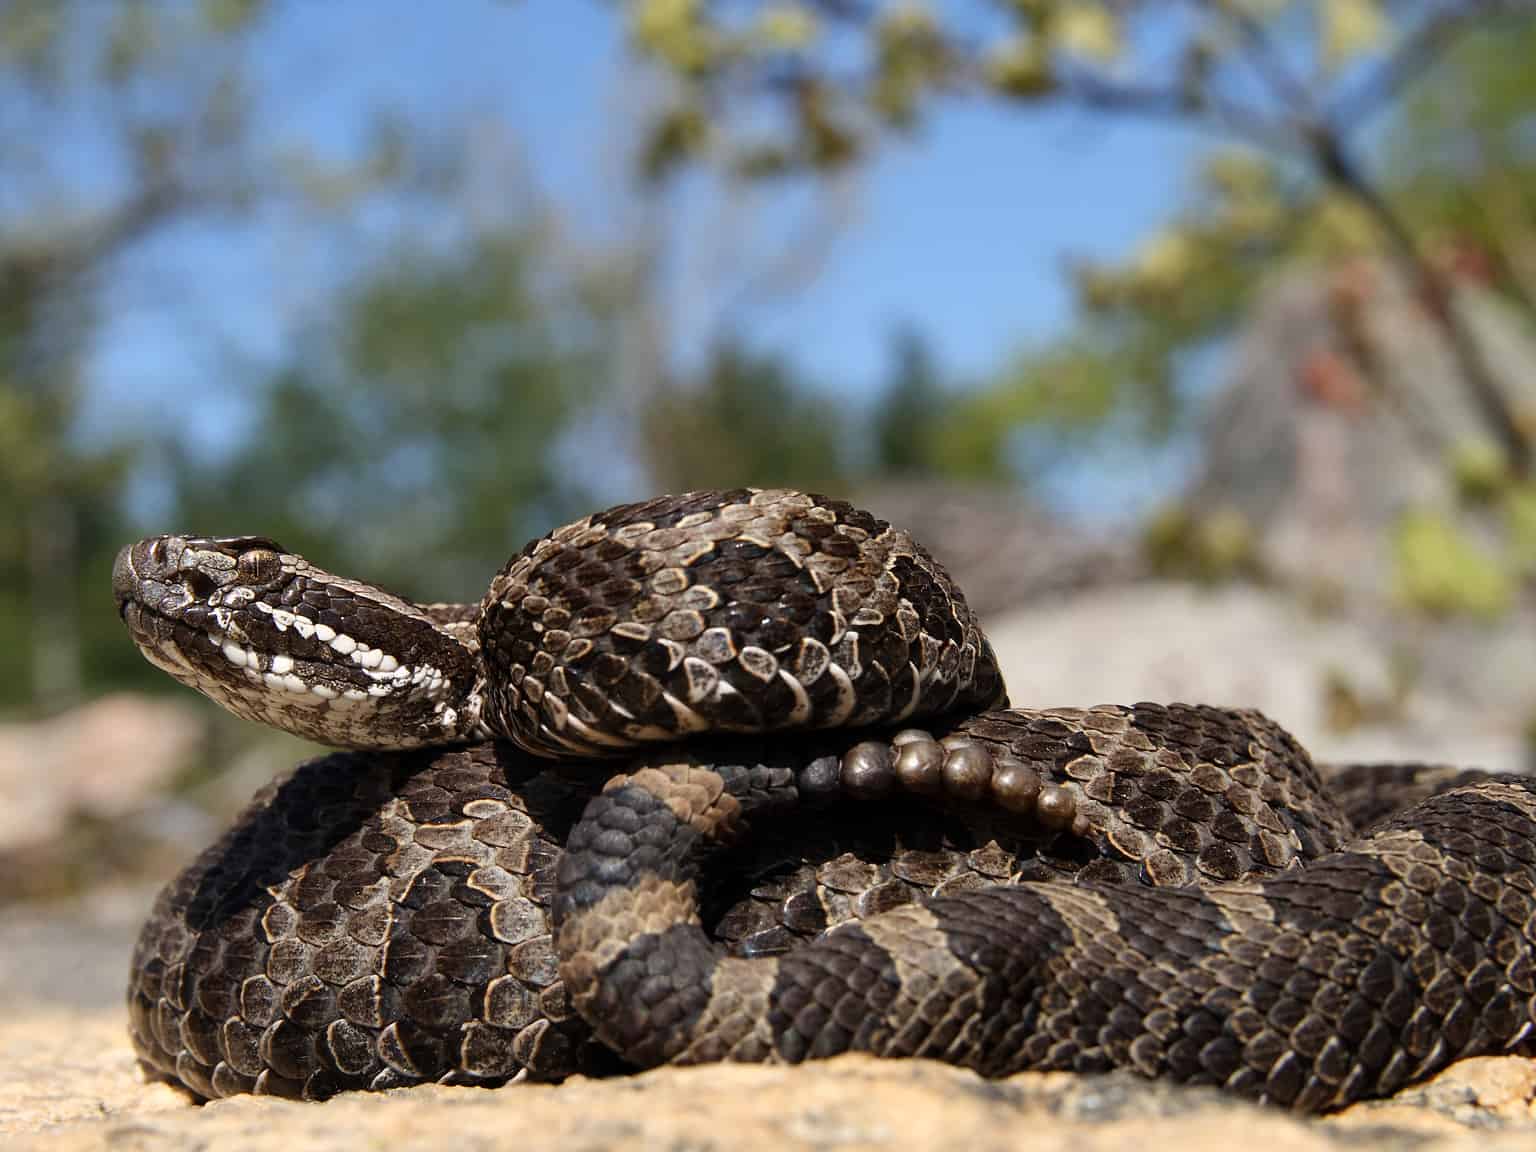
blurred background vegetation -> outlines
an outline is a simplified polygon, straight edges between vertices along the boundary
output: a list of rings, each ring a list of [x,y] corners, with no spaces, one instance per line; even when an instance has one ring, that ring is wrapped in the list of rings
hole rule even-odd
[[[594,242],[526,176],[504,125],[424,123],[384,103],[360,112],[344,157],[262,118],[263,35],[293,12],[282,0],[0,0],[0,713],[47,716],[113,687],[170,688],[124,641],[106,589],[112,552],[145,531],[261,532],[326,564],[425,598],[470,598],[523,539],[604,502],[690,486],[783,483],[854,496],[901,486],[1002,494],[1070,522],[1074,488],[1096,469],[1127,472],[1150,519],[1103,515],[1157,573],[1202,580],[1267,578],[1261,547],[1275,498],[1355,456],[1286,438],[1286,468],[1266,473],[1275,431],[1217,403],[1282,363],[1266,394],[1327,421],[1392,412],[1415,470],[1445,482],[1391,489],[1383,514],[1360,521],[1388,558],[1370,582],[1401,611],[1499,618],[1524,603],[1536,564],[1536,490],[1530,483],[1536,363],[1527,358],[1536,288],[1536,17],[1521,0],[768,0],[578,0],[622,27],[632,49],[632,99],[613,142],[611,233]],[[728,300],[701,356],[682,369],[659,298],[680,213],[667,209],[705,171],[720,203],[798,197],[810,222],[764,257],[722,248],[724,295],[768,303],[813,281],[846,228],[847,187],[884,147],[944,131],[943,108],[1000,106],[995,162],[1005,166],[1037,114],[1069,106],[1084,120],[1171,120],[1199,133],[1184,206],[1128,255],[1064,265],[1078,301],[1069,323],[1024,351],[1000,346],[986,372],[948,373],[919,317],[891,326],[885,377],[871,393],[808,377],[797,348],[766,343]],[[285,290],[301,315],[272,356],[251,358],[164,268],[166,245],[256,228],[291,251]],[[197,388],[168,388],[103,371],[104,334],[148,311],[216,350]],[[1189,494],[1135,474],[1169,447],[1198,457]],[[1315,287],[1312,321],[1288,330],[1276,284]],[[351,11],[360,38],[389,10],[366,3]],[[1020,206],[1017,230],[1049,233],[1053,222]],[[1404,364],[1395,330],[1430,343]],[[1375,324],[1397,284],[1397,330]],[[989,178],[980,170],[947,173],[956,186]],[[323,45],[310,78],[326,84]]]

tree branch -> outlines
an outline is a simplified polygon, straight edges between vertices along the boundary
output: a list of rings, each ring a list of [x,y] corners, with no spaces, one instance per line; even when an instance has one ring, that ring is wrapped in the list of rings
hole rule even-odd
[[[1436,324],[1442,328],[1471,396],[1517,472],[1527,474],[1531,469],[1533,447],[1487,362],[1484,349],[1456,307],[1449,291],[1426,257],[1408,224],[1348,154],[1344,132],[1374,107],[1395,97],[1405,85],[1435,62],[1472,22],[1499,15],[1536,14],[1536,0],[1460,0],[1424,19],[1368,81],[1345,100],[1331,102],[1332,114],[1324,114],[1314,93],[1285,67],[1263,22],[1250,12],[1212,0],[1193,0],[1203,11],[1231,26],[1241,38],[1253,66],[1281,106],[1271,114],[1245,103],[1220,100],[1207,84],[1194,89],[1176,84],[1165,87],[1109,80],[1091,71],[1068,69],[1056,79],[1054,87],[1041,91],[1035,103],[1073,103],[1089,109],[1147,117],[1207,122],[1268,151],[1304,156],[1318,178],[1358,202],[1382,230],[1394,259],[1421,294]],[[963,83],[980,84],[979,62],[974,53],[958,52],[955,76]],[[820,0],[817,8],[857,14],[864,6],[856,1]],[[856,82],[844,91],[852,97],[862,88]]]
[[[1218,0],[1197,0],[1197,4],[1213,18],[1235,28],[1248,53],[1254,68],[1268,85],[1279,102],[1292,108],[1296,114],[1311,117],[1314,112],[1314,95],[1286,68],[1274,46],[1262,21],[1253,12],[1239,4],[1223,3]]]
[[[1366,209],[1386,235],[1397,263],[1421,294],[1432,316],[1444,333],[1474,399],[1517,475],[1529,475],[1533,448],[1486,359],[1483,346],[1458,309],[1452,293],[1424,255],[1412,231],[1380,191],[1355,167],[1335,132],[1321,130],[1314,137],[1319,165],[1327,181],[1348,194]]]
[[[1406,36],[1393,53],[1352,92],[1347,91],[1332,104],[1329,117],[1333,122],[1353,125],[1394,101],[1404,88],[1433,67],[1444,54],[1475,24],[1492,18],[1536,15],[1536,4],[1529,0],[1463,0],[1452,4],[1425,18]]]
[[[1079,104],[1090,109],[1155,118],[1192,120],[1209,119],[1228,131],[1269,149],[1290,152],[1305,151],[1308,141],[1289,124],[1275,120],[1248,106],[1213,99],[1204,94],[1192,95],[1184,89],[1110,82],[1089,72],[1062,79],[1054,98]]]
[[[811,0],[811,6],[826,17],[835,21],[847,24],[866,25],[874,19],[876,9],[873,5],[856,0]]]

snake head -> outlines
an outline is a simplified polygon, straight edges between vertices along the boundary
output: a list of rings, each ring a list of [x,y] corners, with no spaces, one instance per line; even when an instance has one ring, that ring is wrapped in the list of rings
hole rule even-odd
[[[113,589],[122,615],[134,608],[145,608],[163,615],[196,623],[223,603],[225,590],[248,589],[253,596],[270,587],[281,577],[284,551],[275,541],[260,537],[225,537],[213,538],[164,535],[146,539],[119,551],[113,566]]]
[[[450,742],[479,734],[478,664],[472,625],[443,624],[415,605],[373,586],[331,575],[267,538],[164,535],[144,539],[118,552],[111,578],[121,617],[147,660],[236,714],[324,744],[349,747],[399,747]]]

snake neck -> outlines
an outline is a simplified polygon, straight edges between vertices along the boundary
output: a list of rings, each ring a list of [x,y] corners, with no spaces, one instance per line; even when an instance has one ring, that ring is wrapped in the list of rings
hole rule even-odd
[[[478,632],[479,604],[418,605],[372,585],[332,575],[266,539],[159,536],[125,547],[114,563],[113,584],[121,615],[143,655],[166,672],[238,715],[332,747],[385,749],[454,743],[488,737],[482,717],[485,686]]]
[[[974,615],[943,569],[906,533],[850,505],[788,490],[743,489],[686,493],[616,507],[568,524],[529,544],[494,577],[480,605],[418,605],[372,585],[334,576],[262,538],[154,537],[123,551],[114,568],[114,586],[124,619],[148,659],[236,713],[326,744],[387,750],[502,735],[532,754],[571,758],[613,756],[706,732],[754,733],[877,725],[998,706],[1005,700],[1001,674]]]

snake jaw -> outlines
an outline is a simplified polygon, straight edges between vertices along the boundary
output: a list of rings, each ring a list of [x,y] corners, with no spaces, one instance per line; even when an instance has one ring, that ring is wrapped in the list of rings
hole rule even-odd
[[[121,616],[145,659],[236,714],[324,744],[343,747],[390,747],[450,743],[483,735],[475,683],[479,669],[472,647],[413,604],[371,586],[333,576],[263,537],[198,537],[167,535],[148,538],[120,551],[113,565],[113,585]]]

